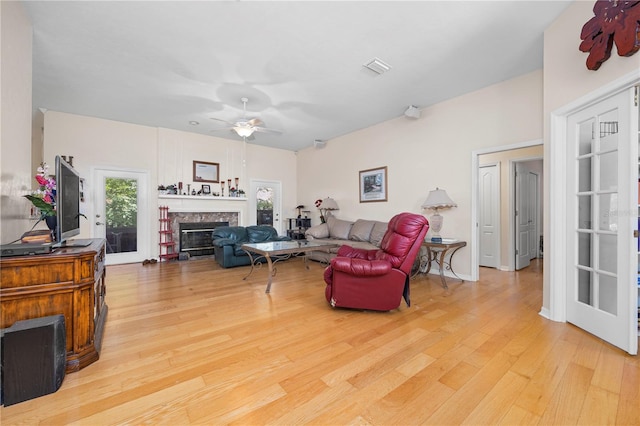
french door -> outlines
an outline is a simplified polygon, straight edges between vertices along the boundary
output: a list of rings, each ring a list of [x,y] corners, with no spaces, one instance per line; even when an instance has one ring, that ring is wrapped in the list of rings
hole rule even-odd
[[[628,90],[569,116],[567,122],[567,261],[566,280],[567,320],[593,334],[632,354],[637,354],[637,291],[636,276],[637,248],[633,233],[637,228],[637,195],[636,191],[638,147],[638,110],[634,103],[632,90]]]
[[[148,209],[148,192],[147,187],[148,177],[146,172],[104,169],[94,169],[95,189],[95,209],[93,221],[93,236],[106,239],[106,264],[116,264],[140,262],[149,257],[150,244],[150,213]]]
[[[254,225],[270,225],[274,227],[280,236],[284,232],[282,223],[281,212],[281,183],[277,181],[252,180],[250,183],[249,202],[249,224]]]

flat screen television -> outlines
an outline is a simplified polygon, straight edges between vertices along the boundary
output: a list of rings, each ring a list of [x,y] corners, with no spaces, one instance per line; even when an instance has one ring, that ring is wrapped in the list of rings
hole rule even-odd
[[[55,161],[56,189],[56,208],[57,224],[56,235],[57,245],[61,246],[65,246],[68,239],[80,233],[80,176],[76,170],[60,156],[56,156]]]

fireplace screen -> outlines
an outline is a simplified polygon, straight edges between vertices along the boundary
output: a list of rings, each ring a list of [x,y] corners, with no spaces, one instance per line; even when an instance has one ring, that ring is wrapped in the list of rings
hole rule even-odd
[[[180,252],[188,252],[193,256],[213,254],[212,235],[215,228],[221,226],[228,226],[229,222],[201,222],[197,223],[179,223],[180,241]]]

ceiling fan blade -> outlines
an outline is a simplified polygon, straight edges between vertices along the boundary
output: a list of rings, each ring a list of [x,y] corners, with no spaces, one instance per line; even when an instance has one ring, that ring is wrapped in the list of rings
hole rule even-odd
[[[229,131],[233,131],[234,127],[221,127],[223,128],[219,128],[210,130],[212,132]]]
[[[253,127],[253,130],[256,132],[265,133],[278,134],[282,134],[283,132],[281,130],[273,129],[262,127]]]
[[[251,127],[255,127],[263,125],[264,123],[262,120],[256,117],[256,118],[249,119],[247,122]]]
[[[212,120],[219,121],[227,124],[231,126],[234,126],[235,124],[236,123],[232,122],[226,120],[213,117],[208,117]]]

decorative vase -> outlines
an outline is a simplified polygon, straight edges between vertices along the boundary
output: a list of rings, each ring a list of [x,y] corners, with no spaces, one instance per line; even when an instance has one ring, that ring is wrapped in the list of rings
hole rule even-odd
[[[55,241],[56,239],[57,231],[56,233],[57,223],[57,217],[55,216],[45,216],[45,222],[47,226],[52,233],[52,240]]]

